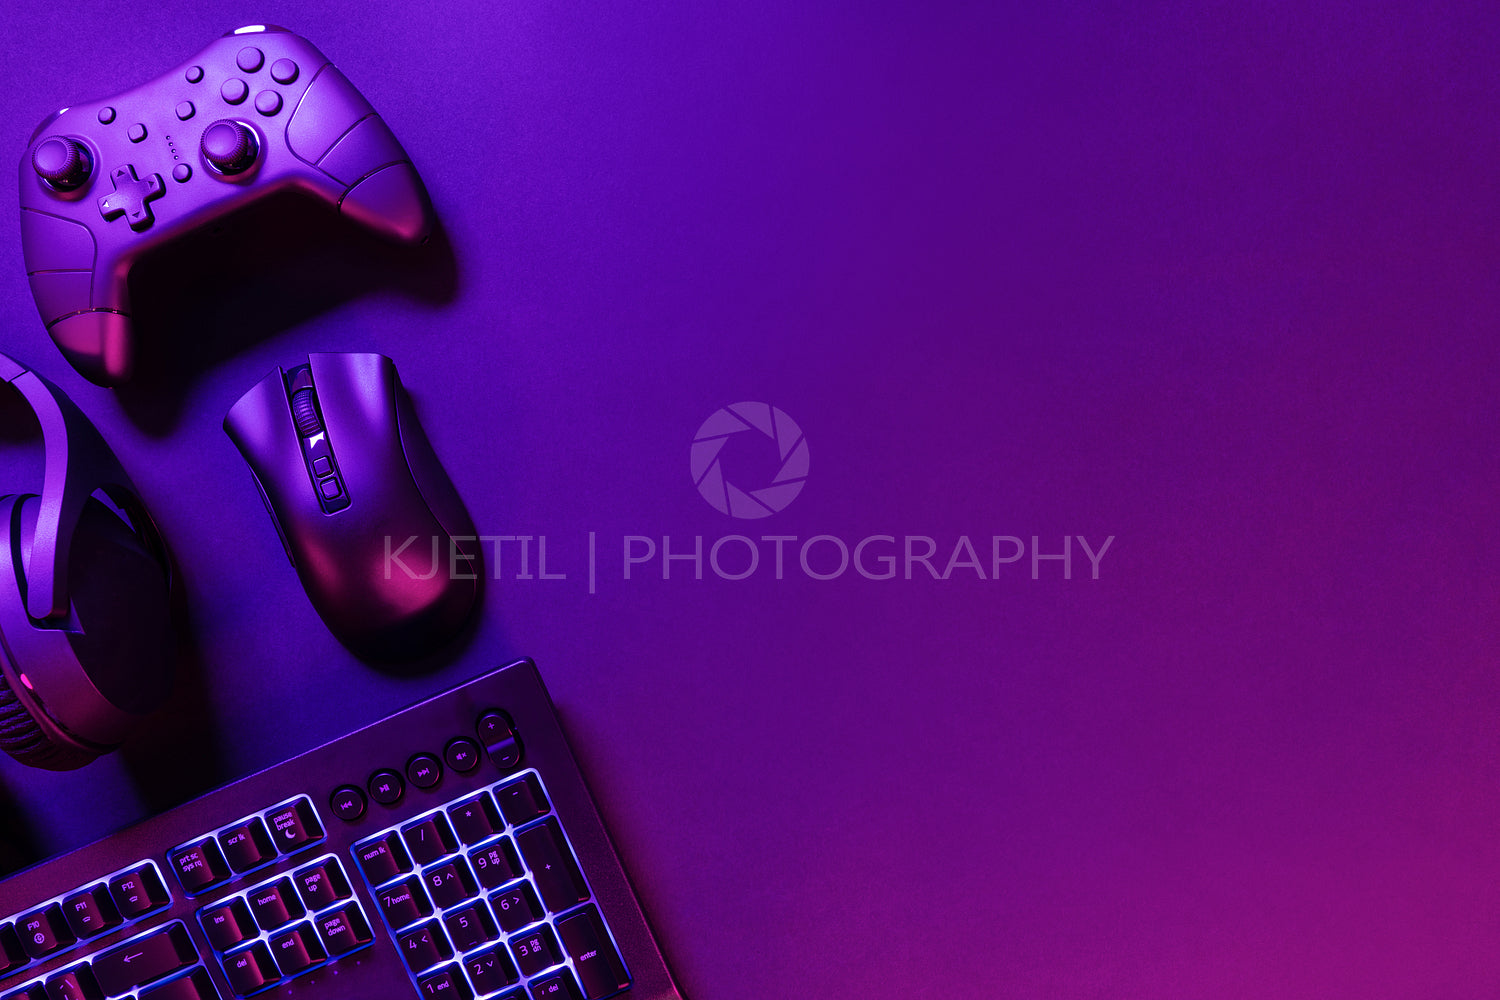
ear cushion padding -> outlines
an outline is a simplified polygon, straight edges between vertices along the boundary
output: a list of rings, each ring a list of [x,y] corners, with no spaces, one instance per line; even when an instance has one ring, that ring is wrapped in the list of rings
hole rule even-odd
[[[5,678],[0,673],[0,748],[22,764],[56,771],[77,769],[93,761],[98,755],[82,749],[59,744],[53,741],[32,716]]]

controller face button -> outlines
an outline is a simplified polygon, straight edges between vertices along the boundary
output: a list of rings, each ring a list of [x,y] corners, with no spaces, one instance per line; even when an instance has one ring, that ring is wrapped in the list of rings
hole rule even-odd
[[[248,86],[244,81],[237,78],[231,78],[223,83],[221,90],[221,96],[224,101],[232,105],[236,105],[244,101],[248,94]]]
[[[255,162],[259,153],[259,143],[255,132],[248,126],[240,122],[231,120],[220,120],[209,126],[204,132],[200,141],[200,148],[203,156],[210,166],[223,175],[236,175],[250,168]]]
[[[127,134],[131,142],[136,143],[142,142],[147,136],[147,129],[145,125],[141,123],[135,123],[130,128]]]
[[[193,65],[188,68],[185,73],[185,79],[192,84],[196,84],[202,81],[204,77],[204,71],[201,66]]]
[[[264,61],[263,53],[257,47],[249,46],[240,50],[237,56],[237,65],[243,72],[252,73],[260,69]]]
[[[256,110],[261,114],[267,116],[274,116],[282,108],[282,99],[276,91],[267,90],[259,93],[254,101]]]
[[[284,58],[276,61],[272,66],[270,72],[274,81],[284,85],[294,82],[298,75],[299,69],[297,65],[293,60]]]
[[[175,112],[178,119],[184,121],[191,119],[195,112],[195,107],[191,101],[183,101],[176,106]]]
[[[192,175],[192,169],[190,165],[184,163],[180,163],[173,168],[172,176],[175,181],[182,183],[190,179]]]
[[[78,141],[63,136],[50,136],[33,150],[32,165],[37,175],[52,188],[62,191],[75,189],[87,181],[93,169],[92,159],[86,147]]]
[[[135,166],[128,164],[115,170],[111,176],[115,191],[97,200],[101,215],[105,221],[111,221],[123,215],[133,230],[140,231],[147,229],[155,221],[149,202],[163,196],[165,188],[160,174],[152,174],[144,179],[138,179]]]
[[[113,122],[116,116],[116,110],[112,107],[106,106],[98,111],[98,121],[102,124],[107,125]]]

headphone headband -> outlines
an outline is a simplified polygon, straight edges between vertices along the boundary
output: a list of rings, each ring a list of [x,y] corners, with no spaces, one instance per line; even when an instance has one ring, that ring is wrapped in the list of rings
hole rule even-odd
[[[86,500],[100,488],[127,511],[139,529],[154,533],[139,522],[144,513],[134,487],[117,458],[90,421],[59,388],[10,357],[0,353],[0,379],[14,386],[23,396],[41,424],[45,454],[43,487],[27,573],[26,609],[29,617],[38,621],[65,618],[69,612],[68,566],[71,542]]]

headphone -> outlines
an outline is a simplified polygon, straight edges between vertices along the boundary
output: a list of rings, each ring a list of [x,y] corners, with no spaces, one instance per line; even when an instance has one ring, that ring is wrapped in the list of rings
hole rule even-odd
[[[173,574],[167,548],[124,469],[94,426],[60,389],[7,356],[0,354],[0,380],[17,389],[41,424],[45,457],[42,493],[0,495],[0,748],[22,763],[51,770],[69,770],[83,766],[120,745],[141,720],[165,701],[171,691],[174,647],[172,623]]]

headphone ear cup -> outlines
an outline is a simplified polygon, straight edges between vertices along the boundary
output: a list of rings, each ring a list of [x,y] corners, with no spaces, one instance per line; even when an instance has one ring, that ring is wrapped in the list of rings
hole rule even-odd
[[[0,555],[0,621],[5,661],[0,670],[0,748],[24,764],[52,770],[75,769],[114,749],[171,691],[173,641],[171,628],[169,571],[123,516],[95,498],[87,499],[74,530],[69,557],[70,620],[66,628],[41,626],[31,620],[25,610],[25,573],[16,570],[29,564],[40,498],[30,495],[0,499],[0,529],[4,534]]]
[[[54,771],[71,770],[81,767],[97,759],[98,755],[80,748],[53,741],[13,690],[4,676],[0,673],[0,748],[22,764]]]
[[[98,500],[90,497],[79,519],[70,551],[70,597],[80,629],[66,633],[69,644],[93,686],[117,708],[136,716],[145,716],[162,705],[171,694],[175,645],[171,618],[169,573],[125,519]]]

